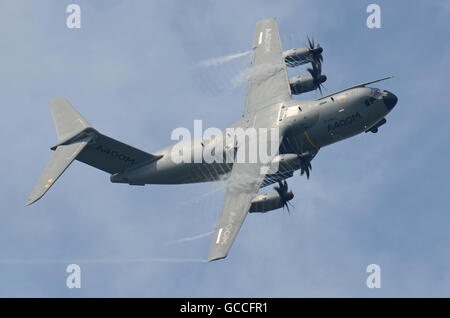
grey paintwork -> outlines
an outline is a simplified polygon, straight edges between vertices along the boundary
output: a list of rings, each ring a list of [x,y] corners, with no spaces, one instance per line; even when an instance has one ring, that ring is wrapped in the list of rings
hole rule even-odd
[[[174,145],[165,148],[150,154],[101,134],[90,126],[84,118],[64,99],[52,99],[51,104],[59,141],[52,149],[56,151],[27,202],[27,206],[42,197],[48,189],[74,159],[79,160],[111,174],[111,181],[134,185],[155,184],[178,184],[219,180],[229,177],[229,182],[225,200],[211,245],[208,261],[226,257],[260,187],[292,176],[294,171],[300,168],[297,158],[298,154],[309,153],[312,160],[321,148],[339,141],[369,130],[382,120],[390,112],[397,102],[396,96],[387,91],[365,86],[378,81],[361,84],[316,100],[292,100],[291,93],[276,19],[267,19],[257,22],[253,44],[254,51],[244,114],[232,127],[280,128],[279,148],[277,153],[271,154],[271,158],[280,162],[280,167],[278,171],[269,170],[268,174],[261,174],[262,163],[175,163],[171,156]],[[204,140],[193,140],[191,144],[192,149],[199,149],[203,147]],[[237,147],[238,154],[242,149]]]

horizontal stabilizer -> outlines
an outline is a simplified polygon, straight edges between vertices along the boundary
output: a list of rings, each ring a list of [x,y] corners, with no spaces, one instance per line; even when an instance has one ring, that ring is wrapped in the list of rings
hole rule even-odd
[[[33,189],[25,205],[25,207],[39,200],[50,188],[60,176],[89,142],[94,136],[89,136],[67,145],[61,145],[57,147],[39,180]]]
[[[104,135],[95,130],[77,111],[65,98],[54,98],[50,100],[51,109],[56,128],[58,139],[58,143],[50,149],[55,151],[38,182],[31,193],[25,206],[29,205],[40,199],[49,189],[71,163],[75,159],[111,174],[115,174],[142,167],[144,165],[162,158],[161,155],[153,155],[124,143]]]

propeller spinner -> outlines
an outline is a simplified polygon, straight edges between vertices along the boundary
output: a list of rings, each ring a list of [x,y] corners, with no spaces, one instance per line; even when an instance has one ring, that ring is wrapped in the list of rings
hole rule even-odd
[[[291,203],[289,202],[294,196],[292,192],[293,191],[288,191],[288,187],[287,183],[285,179],[281,180],[278,180],[278,182],[279,186],[275,186],[274,188],[277,192],[279,194],[280,198],[283,208],[286,207],[288,212],[290,213],[289,204]]]

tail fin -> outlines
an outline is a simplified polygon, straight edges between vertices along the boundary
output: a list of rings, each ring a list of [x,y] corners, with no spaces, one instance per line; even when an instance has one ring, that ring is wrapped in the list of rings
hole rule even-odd
[[[50,105],[58,139],[59,142],[63,142],[77,135],[87,128],[91,128],[90,124],[78,113],[66,99],[62,98],[55,98],[50,100]]]
[[[74,160],[75,159],[102,170],[111,174],[120,173],[133,168],[158,160],[162,156],[155,156],[99,133],[78,113],[66,99],[62,98],[53,98],[50,102],[53,118],[55,123],[58,140],[58,144],[50,149],[55,151],[44,171],[31,193],[25,206],[32,204],[41,198]]]

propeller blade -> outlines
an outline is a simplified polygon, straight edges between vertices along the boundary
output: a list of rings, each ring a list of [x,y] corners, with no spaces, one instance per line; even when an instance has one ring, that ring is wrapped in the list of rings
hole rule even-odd
[[[322,64],[323,61],[323,57],[321,53],[319,56],[318,54],[318,58]]]
[[[312,44],[311,40],[307,34],[307,38],[310,50],[311,49],[315,48],[314,47],[313,42]]]
[[[300,165],[300,176],[303,176],[305,173],[308,180],[309,179],[310,173],[311,170],[312,172],[312,168],[311,161],[310,163],[311,158],[309,154],[305,154],[303,155],[299,155]]]

